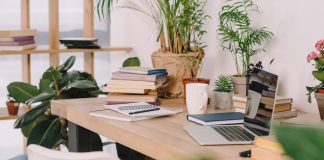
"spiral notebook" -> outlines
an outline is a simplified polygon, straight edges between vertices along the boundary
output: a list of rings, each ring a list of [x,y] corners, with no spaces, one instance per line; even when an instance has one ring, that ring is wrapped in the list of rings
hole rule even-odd
[[[148,103],[142,102],[138,103],[123,104],[117,105],[104,105],[105,109],[102,109],[91,111],[90,114],[92,116],[109,119],[124,121],[129,121],[127,122],[142,120],[154,118],[158,117],[169,116],[177,114],[183,112],[182,108],[177,110],[169,110],[162,107],[156,105],[152,105]]]

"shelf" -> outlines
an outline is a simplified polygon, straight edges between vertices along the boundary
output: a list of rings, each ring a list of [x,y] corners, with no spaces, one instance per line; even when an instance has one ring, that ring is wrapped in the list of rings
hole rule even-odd
[[[115,52],[119,51],[122,52],[126,52],[128,53],[132,51],[133,49],[130,47],[108,47],[104,46],[100,49],[68,49],[65,47],[61,46],[59,50],[51,50],[50,51],[49,46],[44,45],[40,45],[35,49],[28,50],[22,51],[0,51],[0,55],[10,55],[29,54],[46,54],[56,52],[62,53],[81,52]]]
[[[20,107],[19,110],[18,115],[14,116],[8,114],[7,108],[0,108],[0,120],[12,120],[17,119],[18,116],[22,115],[28,111],[29,110],[25,107]]]

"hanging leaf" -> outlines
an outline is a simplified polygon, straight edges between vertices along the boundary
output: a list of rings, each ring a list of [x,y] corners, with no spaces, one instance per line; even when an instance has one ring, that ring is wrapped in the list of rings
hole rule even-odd
[[[48,101],[50,101],[53,97],[54,99],[55,93],[49,93],[45,92],[38,95],[39,96],[34,97],[27,101],[25,102],[29,105],[39,102]]]
[[[37,124],[41,121],[45,120],[49,117],[44,115],[42,116],[41,116],[31,123],[26,126],[22,127],[21,130],[24,136],[25,137],[27,138],[32,130],[36,124]]]
[[[78,89],[86,89],[97,88],[96,84],[92,81],[86,80],[79,80],[81,81],[76,81],[69,84],[62,88],[61,91],[66,91],[73,88]]]
[[[48,79],[54,82],[56,81],[56,82],[62,79],[62,76],[60,72],[52,67],[50,67],[43,75],[42,79]]]
[[[324,146],[324,128],[305,127],[282,125],[280,125],[280,126],[276,128],[276,134],[279,142],[290,157],[295,160],[323,160],[324,154],[323,150]]]
[[[52,82],[48,79],[41,79],[39,83],[39,92],[41,93],[45,92],[50,93],[54,93],[54,91],[52,87],[51,89],[51,84]]]
[[[14,82],[10,84],[7,87],[8,93],[9,91],[9,96],[13,98],[17,101],[21,103],[27,104],[26,103],[26,101],[38,95],[39,93],[39,91],[36,86],[22,82]]]
[[[76,58],[75,56],[72,56],[68,58],[63,64],[58,67],[58,71],[61,72],[67,72],[71,67],[72,69],[73,64],[74,65]]]
[[[36,107],[32,109],[23,115],[19,117],[18,117],[14,124],[14,128],[21,128],[28,125],[45,113],[48,108],[49,108],[50,104],[50,102],[48,101],[42,103]]]
[[[34,144],[40,145],[47,148],[51,149],[55,149],[63,140],[61,136],[61,127],[60,118],[55,116],[55,117],[39,122],[32,130],[28,138],[27,145]]]
[[[140,61],[138,57],[133,57],[126,59],[123,63],[123,67],[139,66],[140,66]]]

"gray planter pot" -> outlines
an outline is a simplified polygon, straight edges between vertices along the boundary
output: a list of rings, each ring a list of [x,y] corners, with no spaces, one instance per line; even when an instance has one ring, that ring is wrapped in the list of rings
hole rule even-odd
[[[215,104],[215,108],[218,109],[231,109],[233,105],[233,92],[229,93],[225,92],[220,92],[214,91]]]
[[[315,98],[316,98],[319,111],[320,116],[323,121],[324,119],[324,94],[315,92]]]
[[[231,79],[233,83],[234,93],[235,94],[241,95],[242,96],[246,96],[247,86],[247,77],[241,77],[231,76]]]

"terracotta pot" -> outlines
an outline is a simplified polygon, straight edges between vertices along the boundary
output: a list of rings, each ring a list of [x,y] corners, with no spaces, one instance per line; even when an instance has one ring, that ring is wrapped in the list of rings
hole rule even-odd
[[[324,119],[324,94],[322,93],[315,92],[315,98],[316,98],[319,111],[320,116],[323,121]]]
[[[19,107],[20,103],[18,102],[12,101],[8,101],[6,102],[7,108],[9,115],[17,115],[19,110]]]
[[[235,75],[233,76],[231,76],[231,78],[233,85],[234,90],[234,94],[237,94],[242,96],[246,96],[247,94],[247,83],[248,85],[247,77],[239,77]]]
[[[157,51],[152,54],[152,63],[154,68],[162,68],[167,69],[168,73],[168,80],[165,85],[158,90],[159,94],[159,97],[168,98],[172,98],[183,97],[184,95],[184,89],[182,84],[182,80],[186,78],[192,78],[191,72],[191,68],[194,68],[193,69],[193,74],[197,74],[200,68],[202,57],[203,59],[204,53],[204,52],[191,53],[185,54],[177,54],[166,52]],[[198,59],[198,62],[192,67],[191,66],[191,61],[189,60],[193,58]]]
[[[186,100],[186,84],[195,83],[199,83],[208,84],[209,86],[210,82],[210,79],[200,78],[187,78],[182,80],[183,84],[184,101]]]
[[[233,105],[233,92],[228,93],[226,92],[222,92],[214,91],[215,104],[215,108],[218,109],[231,109]]]

